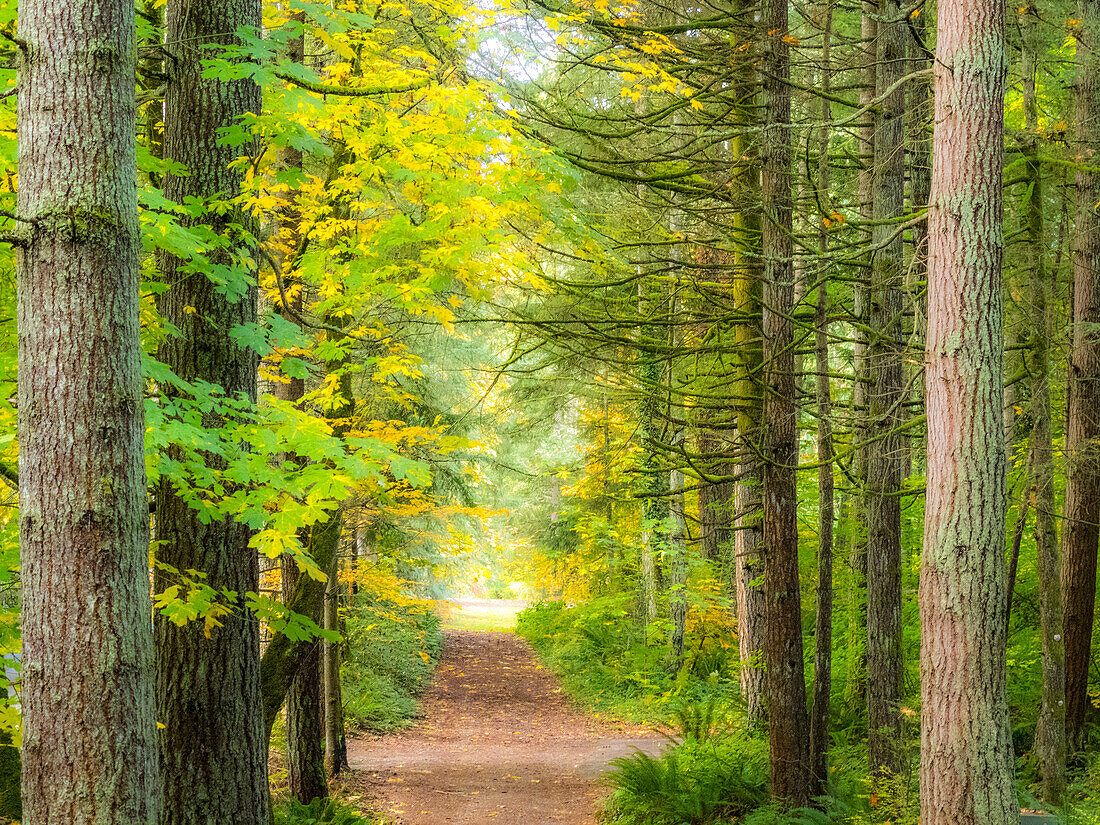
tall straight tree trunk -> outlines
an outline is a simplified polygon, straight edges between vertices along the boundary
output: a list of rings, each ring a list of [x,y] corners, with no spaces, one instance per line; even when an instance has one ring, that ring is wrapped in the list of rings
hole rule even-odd
[[[286,695],[286,758],[289,791],[303,804],[328,795],[324,764],[322,694],[322,659],[319,640],[312,640],[300,647]],[[280,306],[284,319],[299,326],[305,307],[305,289],[297,272],[302,251],[301,211],[292,198],[280,218],[279,255],[287,306]],[[299,585],[300,574],[292,555],[283,555],[283,603],[290,604]],[[305,394],[305,379],[300,377],[290,377],[277,387],[278,397],[299,405]],[[302,169],[304,157],[302,151],[291,147],[280,147],[278,154],[279,166],[287,170]],[[287,60],[302,65],[305,57],[305,35],[290,39],[287,45]],[[316,600],[311,605],[313,611],[303,614],[320,624],[322,610]],[[300,530],[299,535],[308,546],[312,541],[311,530]],[[291,16],[297,22],[305,22],[304,13],[298,12]],[[261,690],[265,687],[261,659]]]
[[[797,399],[795,393],[792,311],[794,291],[790,121],[791,103],[787,0],[765,0],[763,6],[764,56],[763,65],[764,131],[762,137],[762,247],[764,266],[764,366],[766,379],[765,416],[766,423],[763,516],[767,637],[765,649],[767,672],[771,778],[773,796],[784,805],[803,805],[814,795],[808,761],[808,722],[805,692],[798,557],[797,504]]]
[[[1036,80],[1041,41],[1038,28],[1040,14],[1035,2],[1026,2],[1019,11],[1023,43],[1021,67],[1026,126],[1022,146],[1029,191],[1025,211],[1027,273],[1030,284],[1030,346],[1025,355],[1031,386],[1031,463],[1034,485],[1036,519],[1034,531],[1038,566],[1042,655],[1042,689],[1040,711],[1035,734],[1035,750],[1039,759],[1044,802],[1059,804],[1066,784],[1065,663],[1060,573],[1055,516],[1049,375],[1049,342],[1051,337],[1050,280],[1047,275],[1044,239],[1043,172],[1039,154],[1039,113]]]
[[[1006,576],[1004,554],[1006,495],[1003,419],[1001,266],[1003,259],[1002,198],[1003,108],[1007,62],[1005,50],[1005,5],[998,0],[944,0],[940,4],[935,73],[934,163],[929,224],[929,319],[925,361],[928,434],[926,519],[920,583],[922,728],[920,771],[921,825],[1005,825],[1018,822],[1006,692]]]
[[[814,682],[810,716],[809,762],[814,782],[823,788],[827,779],[828,734],[832,678],[834,494],[834,454],[828,348],[828,297],[826,273],[828,262],[819,267],[815,314],[814,352],[816,376],[817,458],[820,463],[818,479],[819,511],[818,576],[815,618]],[[825,0],[820,11],[820,24],[823,34],[821,124],[818,134],[818,161],[817,178],[818,200],[823,205],[828,203],[829,173],[829,123],[832,118],[828,96],[831,86],[831,57],[833,22],[833,0]],[[819,239],[821,253],[827,253],[829,245],[828,231],[822,223]]]
[[[23,822],[29,824],[153,825],[160,811],[148,573],[149,526],[143,449],[144,421],[138,305],[140,235],[136,194],[135,6],[132,0],[103,0],[99,3],[25,0],[19,10],[18,34],[22,52],[18,96],[19,232],[22,245],[17,254],[20,557],[22,577],[22,624]]]
[[[677,673],[683,666],[687,616],[688,612],[688,594],[687,589],[688,567],[685,514],[684,509],[684,472],[679,468],[673,468],[670,472],[670,528],[668,548],[669,552],[669,600],[670,640],[672,651],[671,669]]]
[[[673,448],[672,460],[673,465],[669,472],[669,529],[666,550],[669,584],[670,645],[672,650],[672,671],[678,674],[684,663],[684,651],[688,610],[688,540],[684,494],[685,482],[684,473],[680,463],[683,459],[677,452],[685,451],[686,438],[680,418],[673,408],[673,394],[678,375],[677,359],[671,356],[681,349],[683,333],[679,326],[680,306],[679,296],[682,288],[682,250],[679,240],[683,223],[683,211],[674,195],[668,217],[668,228],[672,241],[670,254],[675,282],[670,285],[667,302],[669,317],[667,337],[670,355],[666,369],[668,389],[666,408],[667,417],[674,430],[670,440]],[[671,120],[677,141],[682,140],[684,126],[681,113],[677,112]],[[672,22],[678,21],[678,14],[671,15]]]
[[[847,683],[845,688],[846,702],[853,706],[866,699],[866,635],[867,503],[865,494],[867,482],[868,442],[867,414],[868,408],[868,370],[866,361],[867,335],[861,330],[853,347],[853,371],[856,378],[852,390],[852,440],[856,447],[852,465],[852,476],[858,488],[852,505],[849,533],[849,563],[851,567]],[[876,88],[877,47],[877,3],[873,0],[861,0],[860,103],[866,113],[858,131],[861,165],[858,175],[859,215],[869,223],[873,218],[874,197],[875,125],[873,104]],[[869,284],[871,263],[868,256],[862,276],[853,286],[853,313],[862,330],[868,329],[870,308]],[[864,230],[866,243],[872,243],[871,230]]]
[[[637,291],[639,315],[641,320],[639,336],[640,349],[639,380],[642,396],[639,408],[638,439],[643,455],[639,468],[646,497],[642,499],[642,545],[640,552],[641,615],[647,626],[657,619],[658,562],[662,546],[660,526],[662,515],[661,501],[658,497],[663,492],[662,475],[656,464],[656,447],[660,401],[658,396],[661,372],[656,350],[661,337],[652,324],[647,322],[660,304],[659,291],[647,278],[644,265],[639,265]],[[640,184],[636,188],[637,199],[644,208],[646,201],[646,188]],[[636,106],[636,114],[644,113],[644,105],[640,99]]]
[[[904,137],[905,87],[899,82],[907,74],[906,41],[909,35],[898,0],[880,0],[877,31],[876,97],[881,99],[875,118],[873,186],[873,229],[868,313],[868,341],[864,357],[867,381],[867,434],[865,496],[867,555],[867,614],[866,681],[869,769],[873,775],[893,776],[900,773],[901,607],[901,532],[900,491],[906,470],[906,453],[901,428],[903,424],[904,357],[903,292],[904,283],[903,238],[896,225],[904,210]]]
[[[1068,408],[1065,437],[1067,462],[1061,580],[1065,612],[1066,690],[1066,720],[1068,740],[1074,748],[1081,745],[1088,700],[1087,691],[1095,601],[1098,538],[1100,534],[1100,333],[1100,211],[1100,175],[1092,169],[1100,160],[1100,108],[1096,101],[1100,78],[1100,1],[1079,0],[1078,7],[1075,156],[1082,165],[1075,174],[1078,203],[1074,249],[1072,336]]]
[[[734,331],[736,366],[734,389],[738,463],[734,488],[734,573],[738,627],[741,692],[751,727],[762,723],[766,715],[766,675],[762,665],[766,634],[766,610],[762,583],[763,561],[760,554],[763,538],[761,516],[763,481],[763,464],[760,457],[764,409],[764,392],[761,379],[762,349],[762,276],[760,260],[760,156],[751,131],[760,125],[760,114],[757,109],[759,77],[753,62],[745,59],[735,72],[733,97],[737,104],[733,114],[738,132],[730,141],[729,156],[735,160],[731,191],[736,210],[733,216],[734,256],[733,302],[737,324]],[[756,0],[738,0],[733,7],[733,14],[751,22],[760,8]],[[754,43],[761,28],[748,22],[742,36],[748,44]]]
[[[663,522],[666,512],[665,501],[661,498],[667,491],[666,475],[661,470],[658,449],[661,409],[659,394],[661,385],[661,367],[657,351],[660,339],[651,318],[661,304],[658,294],[659,290],[643,275],[639,284],[643,350],[641,369],[642,398],[639,412],[640,422],[638,435],[644,455],[641,465],[642,484],[645,496],[642,500],[643,527],[640,570],[642,590],[641,594],[645,621],[650,624],[657,618],[658,562],[665,545]]]
[[[266,745],[260,699],[259,624],[242,605],[207,639],[198,621],[179,627],[159,615],[156,620],[158,722],[163,722],[161,759],[164,800],[163,825],[206,825],[214,821],[246,825],[268,825],[270,814]],[[235,34],[240,27],[260,28],[260,0],[169,0],[165,13],[168,49],[164,145],[165,159],[183,164],[189,174],[165,176],[164,191],[171,200],[233,197],[239,191],[243,172],[229,165],[246,148],[223,145],[219,132],[260,109],[260,88],[250,79],[226,82],[202,77],[213,46],[240,44]],[[164,319],[181,331],[163,342],[158,355],[183,381],[206,381],[222,388],[229,397],[255,401],[257,360],[253,352],[240,348],[232,336],[235,327],[256,321],[256,287],[252,276],[241,274],[241,297],[234,298],[188,262],[163,254],[158,261],[168,290],[158,300]],[[258,589],[258,560],[248,545],[248,528],[228,518],[205,525],[165,478],[157,491],[156,530],[159,561],[179,570],[195,569],[206,574],[209,585],[241,594]],[[210,209],[201,219],[220,236],[232,236],[231,223],[248,223],[243,215]],[[160,569],[153,584],[159,593],[172,582]],[[233,268],[229,251],[214,253],[216,263]],[[210,414],[204,424],[215,429],[223,422]]]

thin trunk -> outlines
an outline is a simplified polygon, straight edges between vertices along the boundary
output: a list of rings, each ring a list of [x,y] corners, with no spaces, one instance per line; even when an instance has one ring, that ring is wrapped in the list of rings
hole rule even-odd
[[[684,497],[684,472],[676,468],[670,471],[670,516],[671,526],[669,538],[669,588],[670,638],[673,659],[672,670],[678,673],[684,662],[684,647],[688,609],[687,594],[688,563],[685,530]]]
[[[1006,825],[1018,822],[1006,689],[1006,575],[1004,557],[1005,487],[1002,401],[1003,397],[1001,268],[1003,260],[1002,200],[1003,106],[1007,69],[1004,4],[996,0],[941,0],[935,69],[934,165],[929,230],[930,249],[928,338],[925,357],[928,436],[926,517],[920,581],[922,729],[920,771],[921,825]]]
[[[63,0],[23,0],[17,24],[21,53],[18,100],[18,232],[23,235],[16,259],[18,291],[19,526],[22,609],[22,821],[29,824],[92,823],[107,825],[153,825],[160,811],[148,571],[149,529],[143,442],[144,414],[138,305],[140,236],[136,195],[135,5],[124,0],[72,4]]]
[[[814,677],[810,721],[809,760],[813,781],[824,788],[827,778],[828,735],[832,678],[834,491],[834,455],[828,349],[828,295],[826,273],[826,263],[819,269],[815,313],[815,334],[814,343],[816,378],[817,458],[821,464],[818,473],[819,512],[818,577],[815,620]],[[818,158],[817,179],[818,199],[823,206],[828,203],[829,179],[829,130],[827,125],[831,120],[831,104],[824,95],[821,99],[821,126],[818,133]],[[822,55],[822,91],[829,95],[831,84],[831,56],[833,21],[833,0],[825,0],[820,11],[823,36]],[[828,252],[829,236],[823,224],[818,238],[822,253]]]
[[[1013,539],[1009,558],[1007,596],[1005,619],[1006,633],[1010,630],[1010,625],[1019,558],[1021,548],[1023,533],[1026,527],[1027,518],[1034,492],[1031,481],[1032,475],[1032,461],[1029,450],[1029,457],[1025,473],[1024,493],[1021,498],[1013,534]]]
[[[763,666],[763,653],[766,641],[766,622],[761,551],[763,536],[761,520],[763,468],[760,458],[764,408],[761,368],[763,359],[761,318],[762,306],[762,282],[760,244],[760,151],[751,131],[761,122],[757,106],[758,71],[753,63],[745,60],[736,74],[733,98],[739,103],[733,114],[739,131],[730,141],[729,155],[736,160],[730,191],[737,211],[733,215],[734,257],[733,305],[737,317],[743,319],[734,329],[736,376],[733,383],[739,463],[734,484],[734,571],[738,625],[741,693],[750,727],[760,725],[766,718],[766,676]],[[758,5],[750,0],[737,0],[733,13],[751,21]],[[749,25],[745,34],[746,42],[754,42],[760,27]]]
[[[805,691],[798,558],[797,503],[797,418],[791,314],[794,294],[791,169],[791,103],[787,0],[765,0],[763,7],[764,55],[763,66],[764,132],[762,136],[762,247],[764,266],[764,335],[766,454],[763,513],[767,637],[765,649],[767,676],[772,795],[783,805],[805,805],[814,794],[808,762],[808,722]]]
[[[286,720],[288,785],[291,793],[301,802],[307,804],[314,799],[327,797],[328,792],[323,764],[320,654],[318,641],[313,640],[302,647],[288,688],[285,702]],[[301,212],[292,197],[280,218],[277,255],[283,274],[284,291],[289,306],[279,306],[280,312],[289,323],[298,325],[305,306],[304,288],[297,274],[301,235]],[[300,575],[292,556],[283,556],[284,602],[289,605],[297,588]],[[305,395],[305,380],[299,377],[290,377],[276,387],[279,398],[298,404]],[[302,169],[304,160],[303,153],[292,147],[281,147],[278,152],[279,165],[285,169]],[[301,36],[288,41],[286,58],[293,63],[302,64],[305,57],[305,38]],[[321,610],[315,608],[311,613],[302,614],[319,623]],[[298,22],[304,21],[304,13],[298,12],[291,16]],[[308,547],[311,539],[308,531],[300,531]]]
[[[325,727],[325,765],[330,777],[336,777],[344,770],[349,768],[340,676],[343,643],[326,640],[322,641],[324,677]],[[324,630],[341,632],[339,613],[338,555],[334,555],[330,576],[326,585],[323,620]],[[348,587],[349,597],[351,587],[350,582]]]
[[[664,341],[661,329],[653,321],[665,304],[660,297],[661,287],[643,274],[638,283],[638,306],[641,319],[640,340],[643,346],[641,356],[640,373],[642,397],[640,406],[638,436],[643,455],[640,470],[645,496],[642,500],[642,514],[643,520],[641,558],[641,577],[643,609],[646,623],[652,623],[657,618],[658,560],[664,552],[665,542],[663,522],[666,511],[666,502],[662,497],[667,491],[667,475],[661,471],[659,449],[662,408],[660,396],[662,371],[658,350]],[[639,187],[639,197],[644,203],[642,187]]]
[[[1035,749],[1042,779],[1042,798],[1050,804],[1059,805],[1066,785],[1065,692],[1065,652],[1062,638],[1063,626],[1053,475],[1053,452],[1051,426],[1049,345],[1052,329],[1050,308],[1051,286],[1047,273],[1044,237],[1043,172],[1039,154],[1039,113],[1036,80],[1039,53],[1043,45],[1038,30],[1040,14],[1035,2],[1026,2],[1019,10],[1023,41],[1022,67],[1025,128],[1022,148],[1029,188],[1026,206],[1026,267],[1030,284],[1030,346],[1025,355],[1031,386],[1031,457],[1035,494],[1035,535],[1039,587],[1042,652],[1042,689],[1040,711],[1035,734]]]
[[[899,493],[904,480],[907,453],[903,438],[905,361],[903,238],[895,223],[904,212],[904,136],[905,88],[900,82],[907,72],[906,40],[909,36],[899,0],[880,0],[877,33],[876,96],[882,98],[875,117],[872,252],[867,320],[869,333],[864,359],[867,380],[866,413],[868,444],[865,457],[865,504],[867,552],[867,612],[866,681],[869,769],[873,775],[896,776],[901,772],[901,746],[900,697],[902,672],[901,647],[901,517]]]
[[[1100,240],[1100,176],[1093,168],[1100,158],[1100,109],[1096,100],[1100,79],[1100,4],[1097,0],[1078,0],[1077,73],[1075,93],[1076,143],[1074,155],[1086,166],[1079,167],[1076,176],[1078,211],[1075,230],[1071,361],[1065,450],[1067,461],[1061,579],[1065,614],[1066,686],[1066,720],[1068,740],[1073,748],[1082,745],[1086,710],[1089,706],[1087,691],[1095,601],[1098,538],[1100,533],[1100,380]]]
[[[688,576],[688,541],[684,492],[685,482],[683,469],[679,466],[682,459],[675,451],[685,451],[686,437],[673,405],[673,389],[678,377],[677,359],[670,357],[666,368],[667,382],[666,415],[673,429],[671,437],[673,466],[669,473],[669,531],[666,552],[669,577],[669,614],[673,672],[678,673],[683,666],[688,604],[687,580]],[[673,196],[668,218],[668,230],[672,238],[670,254],[675,282],[669,287],[667,303],[669,319],[668,332],[669,353],[677,353],[682,343],[683,334],[679,324],[683,252],[678,239],[682,231],[683,215],[677,196]],[[672,123],[677,142],[682,140],[684,127],[682,115],[679,111],[673,116]],[[680,18],[674,13],[670,20],[674,22]]]

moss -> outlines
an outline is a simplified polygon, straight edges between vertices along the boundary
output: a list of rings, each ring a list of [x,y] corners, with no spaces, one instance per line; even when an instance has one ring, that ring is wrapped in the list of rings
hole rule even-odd
[[[36,220],[36,225],[39,230],[60,232],[74,242],[79,243],[95,242],[101,244],[113,243],[115,239],[131,230],[126,224],[120,215],[104,209],[96,209],[78,205],[73,205],[64,209],[52,210],[44,213]]]

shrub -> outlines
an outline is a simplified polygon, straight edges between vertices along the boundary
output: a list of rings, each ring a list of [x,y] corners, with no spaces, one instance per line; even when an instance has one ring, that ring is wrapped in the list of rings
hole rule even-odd
[[[693,609],[688,622],[689,637],[685,652],[685,665],[679,674],[670,671],[668,665],[671,659],[667,622],[655,622],[647,627],[638,624],[631,612],[633,605],[630,593],[601,597],[589,604],[570,607],[561,602],[543,602],[524,609],[517,617],[517,632],[526,637],[547,664],[562,676],[568,691],[601,712],[608,712],[621,718],[647,720],[665,717],[669,707],[686,700],[701,700],[713,695],[728,699],[736,692],[736,652],[735,640],[729,628],[716,622],[716,628],[704,629],[700,616],[708,615],[705,604]]]
[[[372,596],[361,594],[347,617],[347,652],[342,671],[342,680],[347,717],[351,723],[377,731],[389,730],[407,723],[417,712],[415,697],[427,687],[442,647],[441,621],[429,602],[409,598]]]

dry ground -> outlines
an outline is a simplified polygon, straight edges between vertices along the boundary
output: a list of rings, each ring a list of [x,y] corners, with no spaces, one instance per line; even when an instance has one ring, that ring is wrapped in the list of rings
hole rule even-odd
[[[556,677],[539,665],[526,641],[509,632],[449,630],[434,685],[423,699],[421,724],[402,733],[349,741],[349,762],[379,810],[406,825],[549,825],[553,823],[592,825],[598,799],[605,791],[597,779],[612,758],[633,752],[635,746],[655,754],[662,741],[650,732],[598,721],[580,710],[566,697]]]

